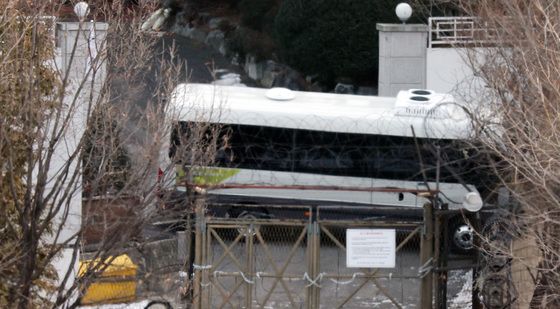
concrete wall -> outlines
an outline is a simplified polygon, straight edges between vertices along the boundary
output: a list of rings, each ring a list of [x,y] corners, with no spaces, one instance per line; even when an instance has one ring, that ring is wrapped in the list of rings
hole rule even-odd
[[[79,82],[84,78],[89,65],[93,66],[91,73],[95,72],[95,83],[98,87],[103,82],[106,75],[106,68],[103,53],[106,47],[105,40],[108,27],[108,23],[94,22],[85,22],[81,24],[77,22],[57,22],[56,38],[57,64],[62,73],[69,70],[69,77],[73,84]],[[89,57],[95,56],[95,52],[92,50],[93,46],[97,46],[97,52],[99,61],[91,61]],[[91,34],[91,29],[95,29],[94,35]],[[89,94],[88,90],[83,92]],[[94,37],[94,41],[89,39]],[[75,49],[73,53],[74,45]]]
[[[479,66],[484,63],[484,55],[489,49],[470,49],[467,55],[467,49],[459,48],[434,48],[428,47],[428,26],[420,24],[376,24],[379,31],[379,96],[394,96],[401,90],[416,88],[424,88],[443,93],[451,93],[457,100],[465,102],[477,101],[485,91],[485,84],[473,69],[469,59],[475,59],[475,66]]]
[[[119,241],[114,237],[120,235],[119,231],[126,231],[126,233],[140,233],[139,220],[139,210],[137,206],[140,204],[140,198],[132,196],[106,196],[104,197],[92,197],[83,199],[82,212],[82,242],[85,248],[91,245],[102,244],[108,240]]]
[[[462,101],[469,101],[475,99],[473,96],[480,97],[479,94],[484,91],[485,84],[473,69],[469,59],[474,59],[475,65],[477,66],[483,63],[483,57],[484,49],[478,49],[470,50],[469,55],[467,49],[459,48],[427,48],[426,83],[426,87],[437,92],[448,93],[452,94],[456,98]]]
[[[376,24],[379,31],[379,96],[396,96],[399,90],[415,88],[426,88],[426,55],[427,33],[427,26],[422,24]]]

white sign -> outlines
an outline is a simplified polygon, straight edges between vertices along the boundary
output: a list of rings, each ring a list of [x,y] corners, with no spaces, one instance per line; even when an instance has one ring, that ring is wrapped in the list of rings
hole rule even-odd
[[[396,264],[395,262],[396,250],[396,236],[395,229],[347,229],[346,238],[346,262],[348,268],[394,268]]]

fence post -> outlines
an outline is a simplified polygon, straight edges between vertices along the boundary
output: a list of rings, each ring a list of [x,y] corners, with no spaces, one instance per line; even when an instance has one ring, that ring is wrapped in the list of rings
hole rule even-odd
[[[255,229],[254,223],[250,223],[247,227],[247,230],[245,231],[246,253],[246,266],[245,275],[249,280],[253,280],[253,265],[254,251],[253,242],[254,236],[253,229]],[[245,281],[246,290],[246,294],[245,298],[246,302],[245,304],[245,308],[252,308],[252,289],[253,287],[251,283]]]
[[[205,232],[204,225],[204,203],[202,199],[196,199],[195,202],[195,251],[194,264],[199,266],[202,265],[202,247],[203,249],[202,236]],[[193,267],[194,278],[193,279],[193,308],[198,309],[202,309],[202,284],[202,270],[195,267]]]
[[[472,270],[472,309],[482,309],[483,307],[480,298],[480,291],[478,283],[477,283],[479,278],[480,260],[479,249],[481,245],[481,231],[481,227],[480,214],[477,214],[472,222],[473,228],[475,231],[474,246],[477,251],[473,259],[473,264],[475,265]]]
[[[314,230],[313,232],[314,223],[309,222],[307,226],[307,267],[306,272],[309,278],[314,278],[314,266],[315,262],[314,257]],[[308,284],[306,281],[305,283],[307,287],[306,290],[305,309],[311,309],[313,305],[314,286],[312,285],[307,286]]]
[[[449,227],[449,215],[447,212],[448,208],[447,204],[442,204],[441,208],[445,214],[438,218],[437,224],[441,225],[438,229],[440,234],[439,235],[441,241],[440,251],[438,257],[438,267],[442,269],[438,273],[438,285],[440,308],[447,309],[447,295],[448,273],[447,269],[450,250]]]
[[[314,261],[313,280],[316,280],[317,276],[321,273],[320,266],[320,230],[319,225],[317,221],[315,221],[313,227],[313,246],[314,250],[313,261]],[[315,292],[314,295],[314,301],[313,308],[320,308],[320,287],[316,286],[313,286]],[[320,284],[320,282],[317,283]]]
[[[434,284],[435,295],[434,304],[434,308],[438,308],[443,309],[447,308],[447,278],[448,274],[447,269],[448,262],[447,261],[449,253],[449,244],[448,219],[449,215],[447,205],[443,204],[440,209],[436,209],[433,214],[434,221],[434,238],[433,265],[435,269]]]
[[[433,277],[431,267],[433,260],[433,226],[434,222],[433,217],[433,204],[427,202],[423,207],[424,211],[423,212],[424,227],[421,239],[420,258],[421,270],[420,275],[422,276],[421,281],[420,309],[431,309],[433,300]]]
[[[201,240],[202,247],[201,262],[204,267],[201,271],[201,308],[210,308],[211,298],[210,279],[209,272],[212,270],[207,268],[209,266],[211,246],[210,235],[210,229],[208,228],[205,213],[205,203],[201,203],[201,208],[200,212],[202,220],[201,221]]]
[[[435,295],[433,302],[433,308],[441,309],[442,293],[442,289],[440,277],[441,277],[440,266],[441,268],[442,247],[443,243],[441,227],[442,227],[441,221],[442,213],[436,210],[432,213],[433,217],[433,256],[432,265],[437,268],[434,272],[436,276],[433,276],[433,284]]]

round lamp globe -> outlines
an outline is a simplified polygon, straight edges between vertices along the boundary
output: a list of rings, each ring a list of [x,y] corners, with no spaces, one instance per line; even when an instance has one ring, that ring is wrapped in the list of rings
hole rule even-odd
[[[398,18],[404,23],[410,18],[412,14],[412,10],[411,6],[407,3],[401,3],[396,6],[395,12]]]

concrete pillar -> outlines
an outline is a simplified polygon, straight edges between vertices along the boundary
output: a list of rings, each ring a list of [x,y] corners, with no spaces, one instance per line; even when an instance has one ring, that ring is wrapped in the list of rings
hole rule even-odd
[[[57,64],[60,71],[63,74],[69,71],[69,78],[72,83],[78,83],[84,78],[88,65],[88,59],[90,59],[90,51],[93,45],[97,46],[98,54],[104,52],[106,48],[105,40],[109,24],[101,22],[84,22],[81,24],[78,22],[57,22],[56,39]],[[105,68],[104,56],[99,56],[97,63],[91,63],[95,68],[96,73],[95,82],[98,86],[103,83],[106,73]],[[90,33],[92,29],[95,29],[94,39],[95,44],[89,42],[92,37]],[[76,48],[74,50],[74,44],[76,44]]]
[[[54,69],[58,71],[61,80],[68,74],[68,83],[65,88],[64,105],[62,112],[62,118],[69,118],[68,125],[64,131],[63,135],[55,145],[53,158],[50,163],[48,175],[51,185],[59,176],[65,164],[69,164],[67,173],[69,176],[64,185],[70,187],[71,194],[67,210],[64,205],[55,215],[53,220],[54,226],[61,225],[59,239],[54,239],[50,236],[46,237],[45,241],[65,245],[60,254],[54,259],[53,265],[61,281],[70,269],[72,275],[67,282],[67,287],[71,287],[78,272],[78,261],[73,259],[74,250],[77,245],[72,237],[81,230],[82,220],[82,205],[81,174],[73,182],[69,180],[76,170],[81,168],[81,161],[77,159],[71,160],[73,153],[79,145],[81,138],[85,131],[88,114],[90,92],[96,97],[105,79],[106,67],[102,56],[97,62],[89,60],[91,54],[88,41],[92,27],[92,23],[86,22],[81,25],[76,22],[57,22],[56,27]],[[104,52],[106,35],[108,27],[107,23],[93,23],[99,55]],[[96,71],[96,77],[92,86],[92,77],[85,74],[88,66],[94,66]],[[47,126],[45,139],[49,140],[54,137],[50,135],[51,130]],[[78,90],[79,86],[86,77],[88,82],[84,83],[83,88]],[[74,104],[74,108],[67,108]],[[49,192],[49,184],[46,191]]]
[[[415,88],[426,88],[426,58],[428,26],[423,24],[377,24],[377,29],[379,32],[379,69],[378,92],[379,96],[396,96],[399,90]]]
[[[55,154],[49,169],[49,179],[57,178],[59,172],[70,159],[73,153],[78,146],[84,133],[88,117],[88,113],[91,108],[90,93],[96,99],[105,78],[106,70],[103,58],[98,56],[98,60],[90,60],[91,47],[88,41],[92,27],[91,22],[86,22],[81,25],[76,22],[57,22],[55,61],[61,80],[68,74],[68,83],[65,90],[64,104],[69,107],[75,104],[74,109],[62,110],[70,120],[61,141],[55,145]],[[63,243],[81,229],[81,192],[80,179],[69,185],[76,185],[78,189],[72,194],[68,217],[60,235],[58,241]],[[97,53],[100,54],[104,52],[106,32],[108,27],[107,23],[94,23],[95,31],[95,40],[98,46]],[[76,169],[80,168],[80,160],[73,160],[70,165],[68,174],[72,175]],[[89,66],[95,67],[96,73],[94,83],[91,82],[92,74],[85,76]],[[78,89],[82,83],[82,89]],[[57,215],[63,216],[63,212]],[[86,78],[87,82],[83,83]]]

